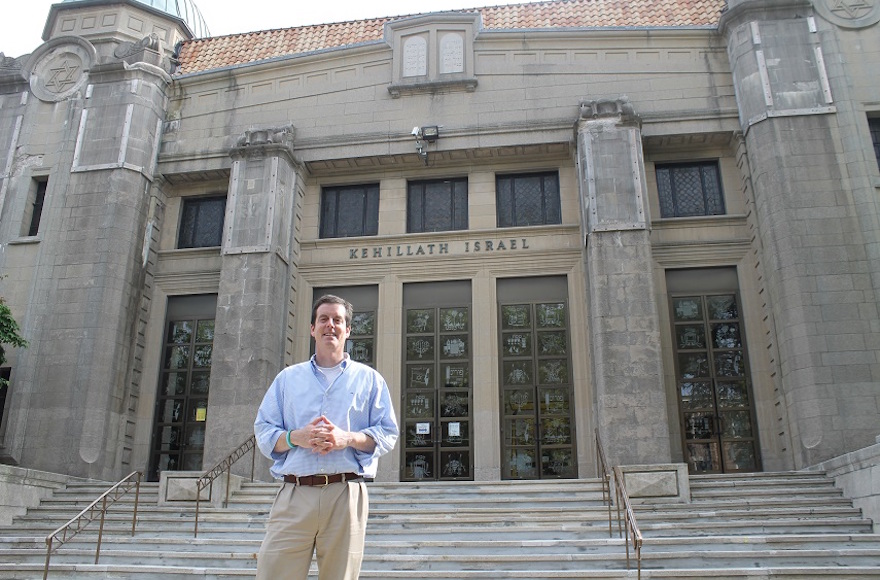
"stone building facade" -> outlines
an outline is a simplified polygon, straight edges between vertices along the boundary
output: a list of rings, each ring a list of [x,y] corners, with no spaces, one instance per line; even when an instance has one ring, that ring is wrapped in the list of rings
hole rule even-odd
[[[12,309],[30,346],[9,353],[0,427],[0,460],[25,467],[110,480],[142,468],[154,479],[161,471],[207,469],[250,436],[257,405],[277,371],[311,353],[308,325],[312,301],[330,291],[355,303],[350,355],[379,369],[389,382],[403,431],[397,450],[381,460],[380,480],[589,478],[596,473],[596,432],[613,464],[687,463],[692,473],[801,469],[871,444],[880,430],[880,209],[878,203],[880,140],[880,2],[817,0],[559,0],[210,37],[193,3],[138,0],[66,0],[52,6],[38,50],[0,62],[0,293]]]

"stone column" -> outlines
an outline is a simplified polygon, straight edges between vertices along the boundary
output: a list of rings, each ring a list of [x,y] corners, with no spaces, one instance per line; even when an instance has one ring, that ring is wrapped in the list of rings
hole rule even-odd
[[[299,168],[293,156],[294,132],[292,126],[246,132],[231,153],[233,161],[227,201],[212,364],[212,370],[203,467],[208,470],[253,434],[253,424],[258,406],[275,375],[283,368],[292,309],[292,277],[295,271],[293,237],[295,209],[300,203],[298,176]]]
[[[640,122],[625,97],[617,100],[582,101],[577,131],[577,151],[586,245],[585,253],[591,339],[591,365],[596,397],[597,423],[610,464],[664,463],[671,461],[668,423],[659,338],[659,320],[652,274],[653,266],[649,235],[645,215],[645,181]]]
[[[130,373],[145,272],[144,245],[150,208],[150,193],[170,76],[152,62],[159,60],[154,46],[146,42],[123,60],[106,59],[99,64],[90,42],[77,37],[62,37],[42,45],[29,60],[30,89],[34,96],[30,118],[41,119],[50,111],[62,118],[44,138],[52,165],[39,232],[39,245],[27,315],[31,343],[19,360],[19,381],[7,431],[5,460],[35,469],[114,481],[126,461],[123,441],[129,409]],[[21,129],[29,133],[40,129],[26,118]]]
[[[865,121],[862,103],[856,100],[846,82],[832,83],[834,79],[850,79],[843,56],[836,54],[843,32],[814,16],[809,2],[797,1],[732,0],[719,25],[726,40],[753,182],[755,221],[762,248],[770,303],[774,318],[779,356],[778,370],[790,421],[795,467],[802,468],[875,442],[880,414],[877,384],[880,379],[878,293],[880,286],[880,256],[876,191],[868,176],[877,168],[865,166],[874,162],[851,131]]]

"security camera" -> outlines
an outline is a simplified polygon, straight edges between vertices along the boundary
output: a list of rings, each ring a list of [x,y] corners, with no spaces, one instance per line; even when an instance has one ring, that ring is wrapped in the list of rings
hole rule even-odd
[[[413,128],[411,133],[412,135],[418,137],[421,131],[420,127],[417,126]]]

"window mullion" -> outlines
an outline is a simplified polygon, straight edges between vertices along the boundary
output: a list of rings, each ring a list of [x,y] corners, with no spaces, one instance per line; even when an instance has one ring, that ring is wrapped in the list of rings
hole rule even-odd
[[[517,208],[517,181],[511,177],[509,186],[510,194],[510,210],[511,222],[509,225],[513,226],[517,226],[521,224],[519,224]]]
[[[418,191],[417,195],[420,201],[420,206],[418,214],[418,218],[419,222],[418,227],[418,231],[421,232],[425,231],[428,217],[427,212],[428,197],[427,194],[427,185],[423,183],[417,185]]]
[[[669,170],[669,181],[670,195],[673,208],[673,217],[680,217],[680,205],[678,199],[678,192],[676,184],[677,172],[674,167]]]
[[[548,210],[547,203],[546,186],[547,176],[542,176],[539,182],[539,193],[541,204],[541,217],[542,223],[548,223]]]
[[[362,234],[366,232],[366,228],[368,217],[369,210],[368,207],[368,202],[366,189],[365,188],[360,191],[361,203],[361,212],[360,233]]]
[[[711,215],[711,211],[710,207],[712,206],[709,197],[711,193],[710,189],[707,185],[707,165],[704,164],[699,166],[700,183],[702,191],[701,192],[706,215]]]

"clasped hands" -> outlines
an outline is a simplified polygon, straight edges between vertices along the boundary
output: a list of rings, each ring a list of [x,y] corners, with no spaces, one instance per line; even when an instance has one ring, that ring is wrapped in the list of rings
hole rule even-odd
[[[297,437],[297,445],[301,447],[310,448],[314,453],[326,454],[332,451],[344,449],[350,445],[352,434],[337,426],[323,415],[314,420],[297,432],[302,435]]]

